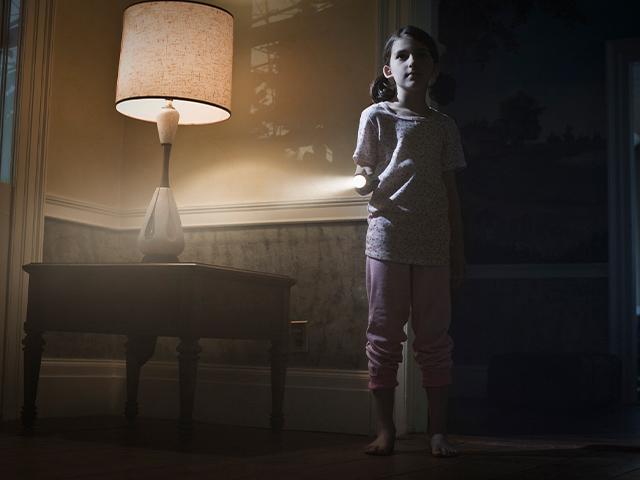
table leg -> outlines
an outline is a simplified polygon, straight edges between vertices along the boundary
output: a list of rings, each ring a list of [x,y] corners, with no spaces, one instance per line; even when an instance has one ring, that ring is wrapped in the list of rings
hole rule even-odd
[[[197,365],[201,349],[197,338],[180,337],[180,342],[177,348],[179,364],[180,407],[180,428],[184,430],[190,430],[192,427],[192,419],[197,373]]]
[[[37,415],[36,400],[42,354],[45,343],[42,337],[42,332],[36,331],[31,331],[26,324],[25,329],[26,335],[22,342],[23,346],[24,360],[24,395],[21,419],[24,429],[28,431],[33,429]]]
[[[152,356],[154,352],[156,343],[156,337],[140,336],[128,336],[125,346],[126,354],[127,398],[125,408],[125,417],[131,425],[134,422],[138,413],[138,393],[140,373],[141,368]]]
[[[271,381],[272,401],[271,426],[272,431],[277,432],[281,431],[284,423],[283,406],[286,373],[287,361],[287,353],[284,349],[281,341],[272,340],[271,345]]]

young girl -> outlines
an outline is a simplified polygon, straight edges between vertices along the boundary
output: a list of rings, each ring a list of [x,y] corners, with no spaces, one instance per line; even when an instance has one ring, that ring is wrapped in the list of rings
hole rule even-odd
[[[459,286],[464,272],[464,256],[458,194],[456,188],[455,171],[466,166],[456,123],[451,118],[429,107],[425,96],[437,77],[439,57],[435,41],[425,31],[408,25],[390,37],[385,46],[383,74],[372,84],[371,93],[374,103],[362,112],[354,158],[357,174],[368,176],[375,188],[369,202],[368,229],[366,239],[366,281],[369,305],[366,351],[370,378],[369,387],[372,391],[378,419],[378,436],[367,448],[366,453],[374,455],[388,455],[393,452],[395,437],[393,406],[398,364],[402,359],[402,342],[407,339],[403,328],[409,318],[415,335],[413,347],[429,402],[429,426],[431,453],[435,456],[451,456],[457,453],[446,437],[446,408],[451,375],[452,341],[448,334],[450,319],[450,288]]]

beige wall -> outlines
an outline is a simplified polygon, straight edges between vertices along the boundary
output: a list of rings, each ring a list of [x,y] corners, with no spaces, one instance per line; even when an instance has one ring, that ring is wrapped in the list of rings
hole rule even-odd
[[[348,0],[319,2],[287,0],[230,0],[214,2],[235,15],[235,41],[232,118],[225,122],[207,126],[180,126],[173,150],[171,180],[178,206],[229,205],[354,197],[345,181],[353,170],[351,158],[360,110],[369,103],[367,88],[375,72],[377,19],[377,2],[369,0]],[[47,194],[125,210],[145,208],[160,177],[161,153],[154,125],[122,117],[113,106],[121,23],[121,8],[132,1],[88,0],[59,0],[57,4],[48,150]]]
[[[121,18],[119,2],[104,0],[58,0],[55,9],[53,52],[49,104],[47,148],[47,194],[114,208],[120,207],[120,192],[124,126],[123,120],[113,107],[121,25]]]

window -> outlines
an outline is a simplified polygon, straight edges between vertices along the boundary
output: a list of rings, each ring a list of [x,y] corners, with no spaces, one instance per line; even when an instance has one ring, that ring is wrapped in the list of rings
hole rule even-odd
[[[0,30],[0,139],[0,183],[11,183],[15,102],[16,98],[18,52],[20,23],[20,12],[21,0],[12,0],[3,3]]]

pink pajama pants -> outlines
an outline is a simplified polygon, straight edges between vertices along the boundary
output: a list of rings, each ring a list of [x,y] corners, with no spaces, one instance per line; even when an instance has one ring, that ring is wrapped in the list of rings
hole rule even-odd
[[[402,359],[402,342],[408,340],[403,328],[410,317],[415,337],[413,348],[416,360],[421,369],[423,387],[448,386],[451,382],[452,353],[453,343],[448,333],[451,315],[449,273],[449,266],[426,266],[405,264],[379,260],[366,257],[366,283],[369,302],[369,312],[366,350],[370,380],[369,389],[394,388],[397,384],[397,368]]]

